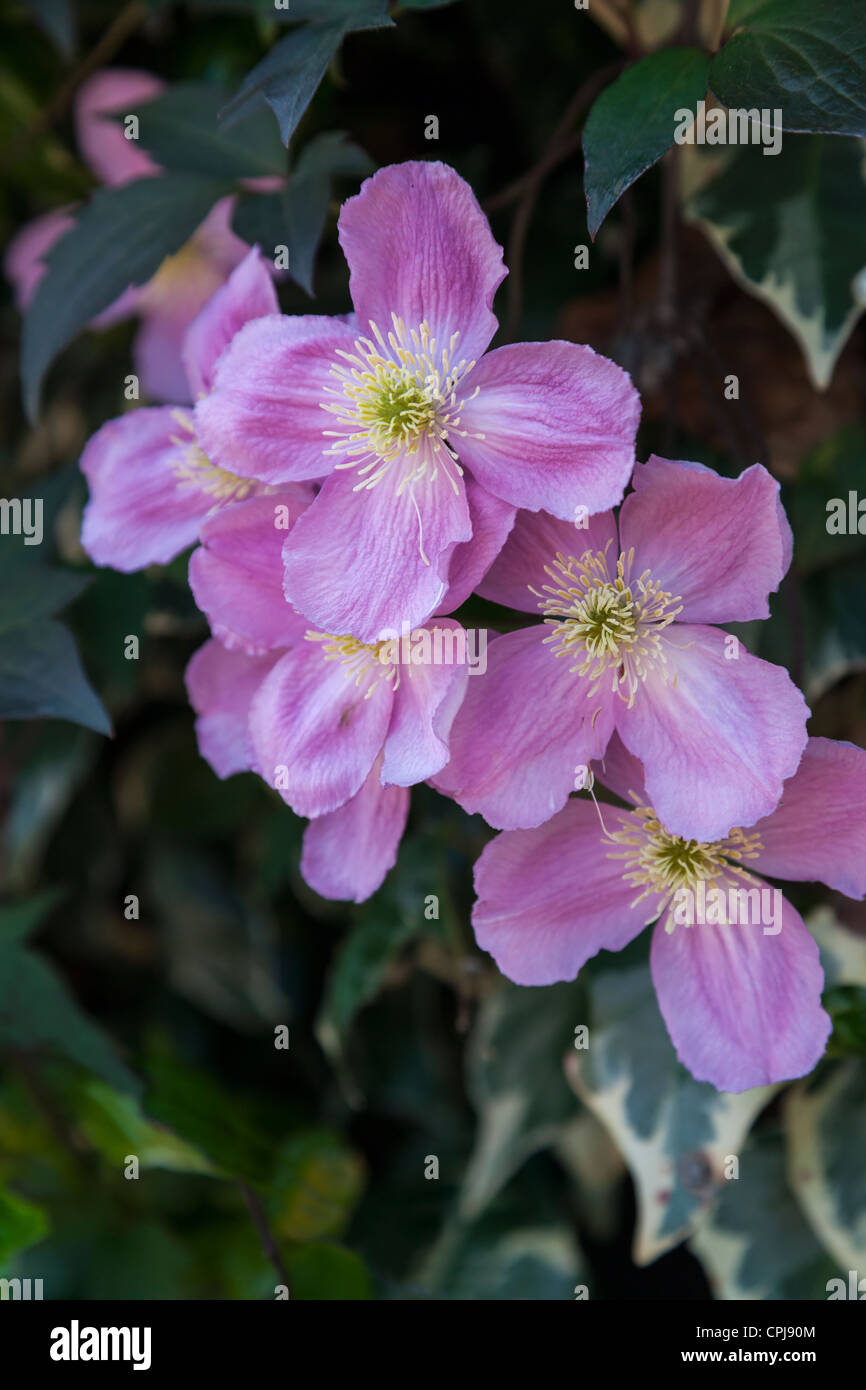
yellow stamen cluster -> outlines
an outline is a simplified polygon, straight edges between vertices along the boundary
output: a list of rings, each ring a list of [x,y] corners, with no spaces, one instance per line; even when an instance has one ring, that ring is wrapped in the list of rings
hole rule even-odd
[[[686,839],[672,834],[664,827],[653,809],[641,803],[633,792],[629,797],[637,803],[630,813],[619,813],[620,831],[606,833],[607,840],[619,848],[608,852],[607,858],[624,859],[623,878],[640,891],[631,904],[632,908],[647,898],[656,898],[656,906],[648,921],[655,920],[676,892],[683,889],[694,891],[699,881],[711,888],[721,878],[732,875],[748,880],[749,874],[742,862],[756,858],[762,847],[759,836],[739,828],[733,828],[723,840],[709,843]]]
[[[476,363],[453,359],[459,334],[454,334],[446,347],[439,347],[426,320],[412,330],[395,314],[387,337],[374,322],[369,324],[374,338],[359,337],[352,352],[338,352],[347,365],[334,364],[331,369],[339,386],[327,389],[337,400],[321,404],[339,423],[342,428],[323,432],[334,441],[325,452],[344,456],[337,468],[358,468],[356,491],[374,487],[399,459],[409,459],[397,486],[398,494],[425,476],[432,482],[441,470],[457,493],[457,477],[463,474],[453,440],[468,433],[460,428],[460,414],[469,397],[458,399],[457,386]]]
[[[608,676],[611,690],[631,706],[639,685],[653,667],[663,668],[667,660],[661,633],[682,611],[677,598],[663,591],[647,570],[635,578],[630,577],[635,551],[619,555],[613,578],[606,559],[610,541],[604,551],[585,551],[580,559],[558,553],[552,566],[545,569],[553,583],[533,591],[539,599],[539,606],[554,631],[544,640],[552,645],[555,655],[577,659],[571,669],[594,683],[590,694],[596,693]]]
[[[182,450],[182,458],[175,464],[174,471],[180,487],[193,488],[214,498],[215,504],[243,500],[252,494],[256,486],[255,480],[241,478],[219,467],[211,462],[197,444],[194,425],[190,417],[180,409],[171,412],[187,436],[172,436],[170,441]]]
[[[305,633],[306,640],[321,643],[325,661],[338,661],[345,666],[347,679],[364,691],[364,698],[369,700],[382,679],[396,690],[400,682],[400,665],[391,659],[392,642],[387,640],[371,644],[364,643],[349,635],[334,635],[310,630]]]

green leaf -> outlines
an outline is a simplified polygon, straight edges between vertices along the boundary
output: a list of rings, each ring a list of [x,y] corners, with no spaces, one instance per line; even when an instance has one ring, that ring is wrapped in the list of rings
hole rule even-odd
[[[740,1155],[738,1177],[725,1183],[711,1215],[690,1242],[690,1247],[703,1265],[716,1298],[727,1300],[767,1300],[826,1299],[828,1280],[840,1272],[821,1247],[798,1206],[786,1179],[784,1145],[780,1134],[770,1133],[751,1138]]]
[[[383,0],[369,0],[368,4],[343,0],[343,4],[329,11],[337,16],[324,22],[300,26],[282,38],[245,78],[238,91],[221,112],[225,126],[233,125],[264,99],[277,117],[282,141],[287,147],[301,118],[345,35],[355,30],[392,26]],[[296,18],[306,17],[303,4],[293,12]]]
[[[727,27],[738,30],[712,61],[709,82],[714,95],[727,107],[780,109],[783,130],[865,136],[866,130],[866,30],[862,0],[833,0],[823,5],[812,0],[733,0],[727,18]]]
[[[168,1129],[147,1119],[135,1097],[122,1093],[98,1080],[89,1077],[75,1088],[75,1105],[76,1123],[91,1145],[120,1170],[128,1154],[137,1156],[141,1169],[158,1168],[183,1173],[218,1176],[220,1170],[198,1150]]]
[[[49,1228],[48,1218],[42,1208],[0,1186],[0,1271],[12,1256],[43,1239]]]
[[[86,1069],[95,1073],[120,1090],[135,1091],[138,1087],[137,1080],[117,1056],[109,1039],[84,1013],[50,966],[35,954],[21,949],[13,942],[0,942],[0,1047],[67,1057]]]
[[[265,110],[254,111],[229,134],[218,126],[219,113],[225,104],[227,94],[220,88],[206,83],[191,82],[175,84],[158,97],[135,108],[139,119],[139,144],[162,166],[168,169],[192,171],[203,175],[229,179],[260,176],[283,176],[286,171],[286,154],[272,121]]]
[[[377,995],[391,966],[415,936],[437,926],[424,918],[425,896],[431,892],[431,879],[436,871],[428,844],[417,841],[404,841],[399,854],[398,863],[377,894],[359,910],[336,954],[327,983],[323,1005],[316,1026],[316,1034],[323,1048],[334,1058],[340,1054],[348,1030],[360,1009]]]
[[[414,1279],[438,1298],[463,1301],[558,1301],[574,1299],[576,1282],[583,1278],[583,1256],[564,1227],[541,1220],[530,1225],[525,1202],[499,1201],[479,1220],[472,1223],[450,1222],[432,1251],[422,1261]]]
[[[158,177],[138,179],[123,186],[101,189],[77,216],[75,225],[50,252],[47,271],[26,314],[23,327],[21,373],[25,405],[32,419],[37,413],[43,376],[56,355],[85,325],[129,288],[149,281],[166,258],[180,249],[204,219],[216,201],[232,189],[231,181],[183,172],[170,172]]]
[[[793,1191],[818,1238],[843,1270],[866,1271],[866,1101],[866,1059],[854,1058],[824,1064],[812,1079],[798,1083],[788,1094],[786,1108],[789,1177]]]
[[[22,628],[54,614],[75,600],[91,581],[91,575],[41,566],[29,568],[25,584],[13,567],[0,561],[0,636],[14,629]]]
[[[325,1130],[316,1130],[293,1135],[283,1143],[278,1152],[273,1175],[268,1184],[267,1209],[272,1229],[282,1238],[300,1243],[324,1238],[341,1236],[355,1208],[363,1186],[363,1164],[339,1137]]]
[[[675,48],[653,53],[639,61],[608,86],[592,107],[584,127],[582,139],[585,165],[584,180],[588,211],[588,229],[593,240],[608,213],[626,189],[674,144],[675,112],[680,108],[693,109],[706,92],[709,58],[697,49]]]
[[[62,898],[63,894],[57,889],[48,889],[29,899],[0,906],[0,948],[14,944],[22,943],[30,937]]]
[[[273,1163],[269,1140],[245,1116],[237,1098],[228,1094],[206,1074],[189,1067],[174,1057],[157,1056],[147,1068],[148,1081],[143,1104],[146,1114],[165,1125],[214,1162],[224,1175],[238,1176],[256,1183],[267,1177]]]
[[[486,1000],[478,1016],[467,1057],[469,1094],[480,1117],[474,1150],[465,1170],[458,1211],[465,1220],[476,1220],[507,1181],[533,1152],[554,1143],[575,1113],[575,1100],[564,1077],[563,1062],[574,1042],[574,1028],[581,1023],[582,990],[571,983],[536,989],[504,984]]]
[[[8,629],[0,634],[0,719],[61,718],[109,736],[112,732],[110,720],[100,701],[90,685],[81,666],[73,638],[63,625],[50,618],[33,627]]]
[[[75,17],[72,0],[24,0],[25,5],[32,13],[44,31],[52,40],[65,58],[71,58],[75,48],[76,30]]]
[[[852,423],[825,440],[800,461],[795,484],[784,489],[783,501],[796,541],[795,557],[798,570],[805,573],[866,554],[866,535],[857,531],[856,502],[854,520],[855,534],[835,531],[836,508],[829,506],[834,499],[843,501],[846,523],[850,491],[856,492],[866,474],[866,429]]]
[[[359,146],[346,142],[343,132],[328,132],[313,139],[305,147],[284,189],[279,192],[259,196],[245,195],[239,199],[233,221],[234,230],[243,240],[263,246],[267,255],[273,255],[279,245],[287,247],[289,275],[309,294],[313,295],[313,266],[327,218],[332,176],[362,176],[372,172],[373,164]]]
[[[370,1276],[362,1260],[351,1251],[332,1244],[318,1243],[302,1247],[290,1253],[286,1260],[292,1300],[356,1301],[371,1299],[373,1290]]]
[[[648,966],[598,970],[591,979],[588,1048],[571,1052],[566,1069],[578,1095],[610,1130],[629,1166],[637,1189],[638,1219],[633,1257],[638,1265],[647,1264],[683,1239],[704,1217],[725,1179],[724,1166],[727,1156],[736,1154],[756,1116],[778,1088],[762,1087],[731,1096],[695,1080],[677,1060],[660,1014]]]
[[[797,339],[817,389],[828,386],[835,363],[864,305],[855,280],[866,264],[862,233],[866,210],[866,186],[863,175],[863,153],[859,141],[794,136],[785,141],[779,156],[765,159],[757,147],[743,147],[735,152],[721,174],[694,198],[686,214],[700,224],[738,283],[766,303]]]

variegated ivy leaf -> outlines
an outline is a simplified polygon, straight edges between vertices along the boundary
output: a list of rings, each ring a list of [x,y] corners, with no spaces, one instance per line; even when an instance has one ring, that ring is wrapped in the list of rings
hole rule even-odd
[[[740,1155],[739,1178],[726,1184],[708,1220],[704,1222],[689,1244],[692,1251],[701,1262],[716,1298],[725,1300],[820,1299],[828,1298],[828,1281],[838,1274],[833,1260],[825,1253],[799,1208],[786,1180],[784,1144],[780,1132],[751,1137]]]
[[[866,986],[866,939],[841,926],[831,908],[823,906],[812,912],[806,919],[806,924],[818,943],[824,972],[826,988],[845,985]]]
[[[854,1058],[826,1063],[813,1078],[799,1083],[787,1096],[786,1111],[788,1130],[788,1170],[790,1183],[815,1233],[840,1266],[836,1275],[845,1279],[849,1270],[859,1271],[858,1277],[866,1277],[866,1074],[866,1058]]]
[[[570,1055],[565,1070],[576,1092],[613,1134],[633,1176],[638,1199],[638,1217],[633,1256],[637,1265],[647,1264],[688,1236],[704,1218],[725,1179],[753,1121],[777,1088],[758,1088],[736,1095],[720,1093],[711,1085],[695,1081],[677,1060],[658,1008],[648,965],[597,972],[590,983],[589,1046]]]
[[[742,146],[731,156],[720,174],[690,200],[685,215],[701,226],[737,281],[769,306],[798,341],[817,389],[828,386],[836,362],[866,302],[864,284],[866,261],[862,232],[866,209],[863,143],[860,139],[786,134],[779,154],[767,157],[758,146]]]

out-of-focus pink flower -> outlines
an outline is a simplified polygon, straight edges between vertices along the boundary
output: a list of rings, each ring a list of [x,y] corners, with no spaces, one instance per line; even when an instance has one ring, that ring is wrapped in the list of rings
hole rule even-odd
[[[213,510],[255,494],[260,488],[253,480],[238,477],[212,463],[198,446],[192,412],[180,407],[159,406],[138,408],[104,424],[88,442],[80,462],[89,485],[91,495],[83,516],[82,543],[93,562],[127,572],[155,563],[166,563],[197,541],[202,523]],[[258,250],[252,248],[187,329],[181,357],[190,394],[197,396],[210,390],[216,361],[241,326],[255,317],[275,312],[277,303],[273,282]],[[294,489],[308,501],[313,490],[299,485]]]
[[[679,1058],[697,1079],[734,1093],[808,1074],[822,1055],[832,1025],[821,1004],[823,977],[816,944],[793,905],[756,875],[822,882],[858,900],[866,896],[866,752],[851,744],[811,738],[795,775],[785,783],[779,807],[748,830],[732,829],[710,844],[673,835],[645,799],[641,767],[614,735],[598,776],[635,808],[626,812],[575,798],[541,828],[500,833],[484,850],[474,870],[478,901],[472,914],[477,939],[506,975],[521,985],[542,985],[574,978],[587,960],[601,949],[620,950],[655,920],[650,964],[660,1007]]]
[[[134,367],[147,397],[185,404],[191,400],[182,360],[183,337],[190,323],[250,248],[230,230],[234,198],[221,199],[185,246],[175,255],[166,259],[150,282],[130,289],[98,316],[93,325],[100,328],[137,314],[142,322],[133,346]],[[126,139],[122,126],[108,116],[151,100],[161,93],[165,83],[150,73],[135,70],[109,69],[94,74],[78,91],[75,112],[77,141],[82,158],[103,183],[113,186],[161,173],[159,168],[133,140]],[[47,254],[74,223],[74,208],[66,208],[48,213],[26,225],[11,242],[4,258],[4,273],[12,285],[19,310],[25,310],[45,273]]]
[[[617,522],[609,511],[576,528],[548,515],[521,513],[501,553],[478,590],[499,603],[542,614],[545,622],[494,638],[485,677],[473,682],[451,734],[452,759],[434,785],[500,829],[538,826],[561,808],[574,788],[575,770],[602,755],[614,730],[644,766],[649,798],[666,826],[677,834],[713,841],[734,825],[749,826],[776,806],[785,780],[795,772],[805,744],[808,708],[785,670],[749,655],[736,638],[709,624],[766,618],[769,593],[778,587],[791,559],[791,535],[773,478],[758,464],[733,481],[700,466],[653,457],[638,468]]]
[[[468,665],[460,657],[463,630],[452,619],[435,619],[405,639],[365,645],[349,635],[318,632],[287,603],[281,588],[281,552],[285,534],[298,524],[306,506],[293,494],[275,492],[241,503],[208,519],[190,565],[190,582],[197,604],[208,617],[215,636],[192,660],[187,685],[195,709],[200,750],[221,777],[245,767],[257,771],[298,814],[312,818],[305,835],[301,872],[322,896],[364,899],[374,892],[395,860],[408,809],[408,788],[441,768],[448,759],[448,732],[467,685]]]
[[[215,462],[275,485],[327,475],[315,502],[294,529],[284,548],[286,591],[296,608],[321,627],[373,643],[383,629],[418,624],[447,607],[471,590],[508,534],[517,506],[572,517],[580,505],[593,513],[618,503],[632,468],[640,401],[625,372],[589,348],[566,342],[527,343],[486,351],[498,324],[490,306],[505,272],[500,249],[469,186],[442,163],[407,163],[382,169],[341,209],[339,238],[349,264],[355,322],[312,316],[270,318],[243,330],[221,364],[212,394],[197,407],[200,437]]]

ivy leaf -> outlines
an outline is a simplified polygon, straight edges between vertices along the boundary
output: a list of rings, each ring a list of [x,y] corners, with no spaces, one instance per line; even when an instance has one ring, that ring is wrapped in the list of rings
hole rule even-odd
[[[154,99],[135,108],[139,119],[139,144],[165,169],[186,170],[218,178],[227,178],[284,175],[286,166],[285,151],[267,111],[255,109],[229,133],[218,127],[219,114],[227,95],[220,87],[200,82],[177,83]]]
[[[279,41],[266,56],[246,77],[235,95],[222,110],[221,119],[226,127],[232,125],[265,100],[276,115],[284,145],[288,145],[299,122],[344,37],[351,31],[392,26],[383,0],[341,0],[340,5],[328,7],[326,21],[301,25]],[[307,10],[303,3],[292,11],[295,18],[306,18]],[[321,6],[317,6],[318,15],[323,15]]]
[[[699,223],[738,283],[767,304],[797,339],[816,387],[821,390],[829,384],[835,363],[864,306],[856,278],[866,265],[862,229],[866,215],[866,183],[863,176],[863,154],[859,141],[793,135],[775,158],[765,158],[758,147],[745,146],[737,150],[719,176],[693,199],[686,214]]]
[[[593,106],[585,123],[582,140],[585,165],[584,178],[590,236],[594,239],[607,214],[628,186],[661,158],[674,142],[675,112],[680,108],[693,109],[706,92],[709,57],[696,48],[672,48],[648,55],[628,69],[602,93]]]
[[[151,278],[166,257],[174,253],[190,238],[217,200],[231,190],[232,181],[174,171],[157,177],[138,179],[123,186],[101,189],[77,215],[75,226],[56,244],[48,259],[48,267],[23,322],[21,374],[25,406],[32,420],[38,411],[42,379],[53,359],[83,327],[131,286],[139,286]]]
[[[804,1212],[821,1243],[838,1263],[840,1270],[866,1270],[866,1170],[862,1161],[866,1148],[866,1059],[853,1058],[826,1063],[812,1079],[798,1083],[788,1094],[786,1108],[790,1182]]]
[[[590,983],[589,1048],[571,1052],[565,1069],[577,1093],[611,1132],[630,1168],[637,1189],[638,1213],[634,1258],[637,1265],[647,1264],[682,1240],[702,1220],[725,1179],[724,1164],[728,1156],[736,1154],[756,1116],[778,1088],[761,1087],[735,1095],[721,1093],[707,1083],[697,1082],[677,1060],[659,1011],[648,965],[595,971]]]
[[[360,1257],[352,1251],[339,1246],[318,1241],[294,1250],[285,1258],[292,1300],[358,1301],[373,1298],[373,1287],[369,1272]]]
[[[468,1053],[468,1089],[480,1119],[474,1149],[466,1168],[459,1203],[461,1218],[475,1221],[504,1185],[532,1153],[555,1142],[575,1113],[575,1100],[565,1080],[563,1060],[574,1043],[574,1030],[581,1022],[581,991],[572,983],[537,989],[504,984],[484,1002],[478,1017]]]
[[[773,1132],[751,1138],[740,1155],[738,1179],[725,1183],[713,1211],[690,1242],[690,1247],[703,1265],[716,1297],[727,1300],[822,1300],[827,1298],[827,1281],[840,1271],[822,1248],[798,1206],[786,1179],[784,1146],[781,1134]]]
[[[727,107],[780,109],[783,130],[866,136],[866,60],[862,0],[834,0],[830,3],[816,5],[815,0],[732,0],[726,26],[738,30],[712,61],[709,82],[714,95]]]

